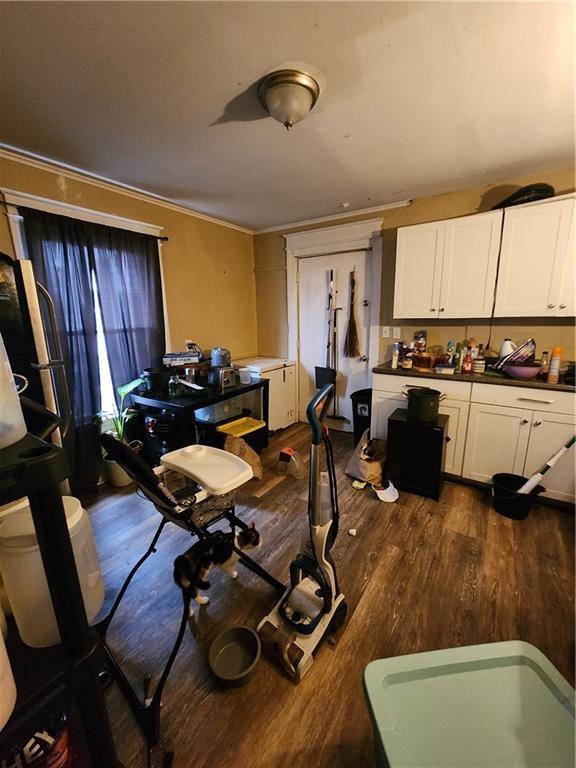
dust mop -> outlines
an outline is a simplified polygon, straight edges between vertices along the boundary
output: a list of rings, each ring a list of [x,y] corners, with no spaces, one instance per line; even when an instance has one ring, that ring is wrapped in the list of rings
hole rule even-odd
[[[571,447],[576,442],[576,434],[566,442],[559,451],[555,454],[532,476],[521,486],[517,493],[522,494],[529,494],[539,483],[543,477]]]

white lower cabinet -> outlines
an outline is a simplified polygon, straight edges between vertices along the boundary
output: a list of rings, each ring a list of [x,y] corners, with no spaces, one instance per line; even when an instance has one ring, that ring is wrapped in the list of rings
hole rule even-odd
[[[273,431],[284,428],[295,422],[296,400],[295,371],[295,365],[264,372],[262,375],[269,380],[269,429]]]
[[[463,470],[463,476],[470,479],[491,484],[492,476],[497,473],[506,473],[523,474],[525,460],[530,432],[532,412],[528,410],[488,404],[471,403]]]
[[[441,401],[438,413],[449,416],[447,432],[448,441],[446,447],[444,472],[458,476],[462,474],[463,462],[467,428],[469,413],[469,403],[457,400],[448,399]]]
[[[523,475],[529,477],[540,469],[548,459],[562,447],[576,432],[576,419],[574,415],[560,414],[552,414],[545,412],[533,412],[530,436]],[[575,477],[574,448],[562,457],[554,467],[546,473],[541,483],[547,489],[544,495],[558,500],[570,502],[574,500],[576,494]]]
[[[371,437],[387,440],[387,429],[389,416],[398,408],[407,408],[407,400],[398,392],[390,392],[373,390],[372,401],[371,426]]]

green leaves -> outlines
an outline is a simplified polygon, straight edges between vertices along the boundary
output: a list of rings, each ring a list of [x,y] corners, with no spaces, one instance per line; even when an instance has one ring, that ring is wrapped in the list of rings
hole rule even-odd
[[[118,439],[123,442],[125,435],[126,422],[131,418],[136,415],[136,411],[129,408],[124,408],[124,401],[127,395],[134,391],[137,387],[144,383],[143,378],[138,378],[126,384],[116,388],[120,398],[120,406],[118,412],[113,417],[114,428]]]

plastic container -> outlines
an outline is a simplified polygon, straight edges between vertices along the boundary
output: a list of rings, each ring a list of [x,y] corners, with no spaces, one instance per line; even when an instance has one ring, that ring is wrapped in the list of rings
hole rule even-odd
[[[8,358],[1,335],[0,336],[0,450],[14,444],[23,438],[27,431],[23,416],[21,407]]]
[[[251,382],[251,369],[247,367],[239,367],[239,373],[240,383],[248,386]]]
[[[528,480],[528,478],[513,474],[505,473],[499,473],[492,477],[493,487],[492,485],[493,505],[494,509],[500,514],[511,519],[524,519],[528,516],[532,503],[537,495],[545,490],[544,486],[537,485],[530,494],[521,494],[517,493],[518,489]]]
[[[374,661],[367,666],[364,675],[364,688],[373,724],[377,767],[384,768],[453,768],[464,766],[479,768],[572,768],[574,764],[574,690],[544,655],[532,645],[518,640],[419,653]]]
[[[33,647],[48,647],[61,642],[27,498],[15,504],[12,510],[7,511],[0,520],[0,570],[18,629],[23,641]],[[102,606],[104,598],[104,588],[96,549],[88,516],[77,498],[64,496],[63,501],[77,569],[87,615],[89,622],[94,619]]]
[[[8,720],[14,708],[16,700],[16,687],[5,645],[3,636],[0,632],[0,732]]]
[[[242,414],[242,396],[233,397],[206,407],[195,410],[195,419],[209,423],[216,423],[233,418]]]
[[[354,391],[350,396],[352,403],[352,410],[355,447],[358,444],[365,431],[370,428],[371,420],[371,412],[372,392],[371,388]]]

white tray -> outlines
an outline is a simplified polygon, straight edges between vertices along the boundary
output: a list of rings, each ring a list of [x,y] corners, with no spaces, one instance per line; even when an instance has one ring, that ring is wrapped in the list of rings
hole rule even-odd
[[[229,492],[242,485],[253,477],[252,467],[242,459],[230,453],[213,447],[201,445],[191,445],[168,453],[161,457],[161,463],[168,468],[181,473],[195,481],[213,495],[221,495]]]

